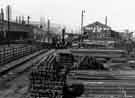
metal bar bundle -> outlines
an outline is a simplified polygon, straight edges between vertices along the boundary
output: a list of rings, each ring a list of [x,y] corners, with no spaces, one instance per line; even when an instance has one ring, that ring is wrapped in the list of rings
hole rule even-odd
[[[30,75],[30,90],[29,88],[32,97],[34,98],[39,97],[43,97],[56,98],[56,96],[59,97],[57,96],[62,96],[62,91],[64,84],[65,83],[57,79],[57,76],[56,71],[54,66],[55,64],[55,57],[51,56],[49,56],[45,61],[41,62],[37,69],[33,70],[32,71]]]
[[[69,66],[70,68],[73,63],[73,56],[69,54],[59,54],[59,61],[56,62],[56,56],[48,56],[44,61],[40,62],[40,63],[37,68],[37,69],[32,70],[32,72],[30,74],[30,88],[29,88],[31,96],[33,97],[31,98],[41,97],[58,98],[62,98],[63,94],[63,88],[65,85],[66,77],[67,73],[67,69]],[[62,70],[64,69],[66,68],[66,70]],[[68,67],[65,67],[66,66]],[[64,71],[66,72],[63,72]]]

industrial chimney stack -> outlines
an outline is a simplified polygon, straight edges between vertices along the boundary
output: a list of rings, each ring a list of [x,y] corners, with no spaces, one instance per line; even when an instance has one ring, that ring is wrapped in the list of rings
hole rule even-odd
[[[2,7],[1,9],[1,16],[3,22],[4,20],[4,12]]]
[[[19,24],[21,24],[21,16],[19,16]]]
[[[30,16],[27,16],[27,24],[30,24]]]
[[[105,24],[107,27],[107,15],[105,18]]]
[[[16,16],[16,23],[18,23],[18,16]]]
[[[48,26],[47,29],[49,34],[50,32],[50,20],[48,18],[48,24],[47,22]]]

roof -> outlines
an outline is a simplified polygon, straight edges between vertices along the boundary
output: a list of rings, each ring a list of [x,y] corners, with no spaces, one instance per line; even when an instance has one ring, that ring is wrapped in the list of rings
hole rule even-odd
[[[91,24],[86,25],[85,27],[93,27],[97,26],[97,25],[101,27],[110,28],[110,29],[112,28],[107,25],[103,24],[100,22],[97,21]]]

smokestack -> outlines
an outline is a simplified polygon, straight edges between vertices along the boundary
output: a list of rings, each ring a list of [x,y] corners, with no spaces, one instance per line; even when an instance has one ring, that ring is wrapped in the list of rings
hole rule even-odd
[[[16,16],[16,23],[18,23],[18,16]]]
[[[22,18],[22,24],[25,24],[24,17],[23,15]]]
[[[48,33],[50,33],[50,20],[48,18],[48,27],[47,30],[48,28]]]
[[[107,15],[105,18],[105,25],[107,25]]]
[[[27,24],[31,23],[30,22],[30,16],[27,16]]]
[[[19,24],[21,24],[21,16],[19,16]]]
[[[64,40],[65,34],[65,28],[63,28],[62,31],[62,40],[63,46],[65,43],[65,38]]]
[[[1,9],[1,16],[3,22],[4,20],[4,12],[2,7]]]

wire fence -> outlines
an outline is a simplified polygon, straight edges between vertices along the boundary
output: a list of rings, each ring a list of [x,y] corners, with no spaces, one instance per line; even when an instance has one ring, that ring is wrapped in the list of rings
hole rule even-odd
[[[41,49],[41,48],[33,46],[24,46],[20,47],[16,47],[6,48],[2,48],[0,51],[0,65],[2,65],[8,63],[9,63],[9,62],[22,57],[28,55],[37,51]]]

